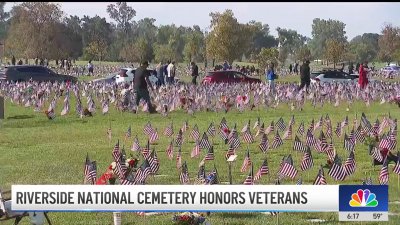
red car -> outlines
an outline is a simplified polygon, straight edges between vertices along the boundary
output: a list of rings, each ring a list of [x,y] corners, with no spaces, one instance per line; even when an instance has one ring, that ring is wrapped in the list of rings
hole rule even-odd
[[[261,81],[260,79],[256,78],[252,78],[247,76],[242,73],[237,71],[228,70],[226,71],[211,71],[207,72],[207,75],[203,78],[202,83],[202,84],[221,83],[237,83],[241,82],[248,83],[260,83]]]

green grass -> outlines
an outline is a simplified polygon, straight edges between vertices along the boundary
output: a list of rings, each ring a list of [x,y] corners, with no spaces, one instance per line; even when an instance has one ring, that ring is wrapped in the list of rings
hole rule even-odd
[[[395,118],[400,118],[400,113],[397,106],[387,104],[381,105],[374,103],[368,109],[362,102],[351,106],[349,112],[344,111],[345,105],[336,108],[330,105],[314,108],[308,104],[303,111],[291,112],[288,106],[282,104],[276,109],[259,109],[242,113],[235,111],[227,113],[200,112],[192,117],[181,111],[174,112],[167,118],[157,115],[121,113],[116,111],[111,106],[109,115],[96,114],[94,117],[81,119],[76,117],[73,107],[70,114],[64,117],[59,116],[63,98],[58,102],[57,115],[55,121],[49,121],[43,113],[36,113],[30,108],[19,107],[6,101],[5,120],[0,122],[0,183],[2,189],[10,189],[12,184],[82,184],[83,176],[83,165],[86,153],[98,163],[98,174],[102,173],[112,161],[112,145],[120,138],[128,153],[134,136],[138,135],[141,146],[146,140],[142,128],[149,121],[158,128],[160,139],[155,147],[161,162],[159,174],[167,175],[148,179],[148,184],[179,184],[179,172],[175,166],[175,160],[168,161],[165,150],[170,140],[162,135],[163,129],[173,120],[175,133],[186,119],[191,127],[197,123],[201,132],[205,131],[212,120],[217,125],[224,115],[231,128],[235,122],[240,130],[250,118],[252,127],[258,116],[267,126],[272,120],[277,121],[281,115],[287,124],[291,116],[295,113],[296,125],[292,131],[296,132],[301,121],[308,125],[312,119],[318,120],[321,115],[329,114],[334,125],[348,115],[351,122],[357,112],[358,116],[364,111],[370,120],[380,119],[389,112]],[[267,156],[271,174],[276,174],[281,158],[291,153],[298,169],[302,155],[292,151],[292,141],[285,141],[283,146],[266,154],[261,153],[257,146],[259,142],[258,137],[255,143],[249,146],[255,170],[259,168],[263,159]],[[246,225],[276,224],[276,217],[254,213],[213,213],[209,219],[213,225],[226,224]],[[112,224],[112,213],[49,213],[54,224]],[[372,167],[366,146],[357,145],[356,154],[357,170],[350,178],[343,182],[347,184],[360,184],[365,175],[371,175],[376,185],[380,166]],[[339,224],[337,213],[282,213],[279,217],[279,224],[311,224],[307,220],[311,218],[320,218],[329,221],[323,224]],[[218,136],[214,139],[215,149],[215,162],[206,162],[206,172],[211,170],[214,164],[216,165],[222,182],[228,182],[227,167],[224,156],[227,148]],[[132,213],[123,213],[123,224],[171,224],[172,213],[141,218]],[[182,147],[183,157],[188,163],[189,173],[192,181],[197,172],[200,159],[190,159],[190,153],[194,145],[185,133],[186,140]],[[312,184],[318,170],[318,166],[326,163],[326,156],[313,151],[314,166],[310,171],[300,173],[304,184]],[[238,152],[239,157],[233,168],[233,184],[241,184],[248,173],[241,173],[240,169],[247,145],[243,145]],[[391,172],[393,165],[389,165],[390,176],[389,201],[400,201],[400,196],[397,181],[398,177]],[[399,204],[390,204],[389,211],[398,215],[390,216],[388,224],[398,224],[400,209]],[[342,147],[342,139],[335,138],[335,147],[339,155],[345,160],[347,153]],[[132,128],[132,137],[128,142],[123,142],[124,133],[130,124]],[[261,179],[261,184],[273,184],[275,176],[266,176]],[[113,137],[111,144],[106,137],[106,130],[111,122]],[[327,173],[325,168],[325,174],[328,184],[337,184]],[[285,180],[281,184],[295,184],[295,181]],[[29,224],[27,219],[23,219],[22,225]],[[76,105],[73,99],[71,106]],[[13,224],[9,221],[2,224]],[[270,133],[269,140],[273,138]],[[202,158],[206,153],[202,152]]]

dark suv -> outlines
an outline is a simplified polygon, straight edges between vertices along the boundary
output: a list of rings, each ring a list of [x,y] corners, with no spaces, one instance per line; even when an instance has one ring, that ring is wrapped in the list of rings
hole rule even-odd
[[[15,66],[6,66],[4,71],[0,71],[0,80],[19,81],[27,81],[31,80],[36,81],[52,81],[65,82],[67,81],[76,82],[77,78],[73,76],[65,75],[58,74],[46,67],[41,66],[29,65],[19,65]]]

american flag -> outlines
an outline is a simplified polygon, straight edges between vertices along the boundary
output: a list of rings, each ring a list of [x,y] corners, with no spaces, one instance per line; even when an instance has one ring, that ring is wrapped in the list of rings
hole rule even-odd
[[[200,153],[200,147],[198,141],[196,141],[195,147],[193,149],[191,153],[191,158],[198,157]]]
[[[297,180],[296,185],[302,185],[302,178],[301,177]]]
[[[242,133],[246,132],[249,128],[250,130],[250,120],[249,120],[242,129],[241,132]]]
[[[266,130],[265,132],[268,136],[269,133],[274,131],[274,121],[272,121],[270,125]]]
[[[346,173],[343,167],[342,167],[340,158],[336,154],[334,161],[334,162],[332,166],[328,172],[328,174],[336,180],[337,180],[341,181],[345,179],[346,175]]]
[[[173,139],[168,146],[166,150],[167,155],[170,160],[174,159],[173,158]]]
[[[345,149],[350,152],[354,151],[355,148],[355,144],[352,139],[349,138],[345,132],[344,139],[344,149]]]
[[[147,159],[144,159],[144,160],[142,164],[139,168],[136,174],[135,179],[135,184],[144,184],[146,179],[147,179],[148,175],[152,174],[151,173],[151,168],[149,163]]]
[[[316,147],[318,142],[317,141],[314,136],[311,130],[312,129],[308,129],[306,139],[306,144],[311,147]]]
[[[208,137],[206,133],[207,132],[204,132],[201,140],[200,141],[199,145],[201,149],[209,149],[211,146],[211,144],[209,140],[208,141]]]
[[[168,137],[171,137],[174,133],[173,128],[173,124],[171,123],[170,125],[166,127],[163,134]]]
[[[264,153],[266,153],[269,148],[269,143],[267,135],[264,133],[261,139],[261,143],[259,145],[260,150]]]
[[[387,185],[389,181],[388,163],[387,157],[386,157],[384,161],[383,165],[380,171],[379,177],[379,181],[380,185]]]
[[[381,140],[379,144],[379,148],[382,149],[389,149],[389,148],[391,145],[391,141],[389,137],[385,135],[385,136],[381,138]]]
[[[389,146],[388,147],[389,150],[394,150],[396,148],[397,142],[395,132],[394,132],[391,130],[390,130],[388,135],[387,135],[390,142]]]
[[[129,126],[125,135],[125,137],[126,139],[131,137],[131,126]]]
[[[296,176],[298,172],[296,168],[295,168],[293,164],[293,160],[291,155],[287,156],[282,164],[281,168],[279,172],[280,175],[291,177],[289,178],[294,179]]]
[[[227,122],[225,118],[226,117],[223,117],[220,123],[220,129],[222,130],[224,128],[229,129],[228,124],[227,126]]]
[[[302,136],[303,136],[305,131],[304,122],[302,121],[297,132],[299,134]]]
[[[214,160],[214,153],[213,146],[211,146],[208,150],[208,151],[204,159],[205,160]]]
[[[335,130],[335,134],[338,136],[336,137],[341,137],[342,132],[342,128],[340,122],[339,123],[338,121],[337,126]]]
[[[315,123],[314,125],[314,120],[313,118],[310,124],[310,127],[307,129],[313,131],[314,129]]]
[[[279,131],[284,131],[286,128],[286,126],[284,122],[282,117],[279,117],[281,118],[277,121],[276,126],[281,130]]]
[[[329,160],[335,161],[334,160],[335,156],[336,155],[334,147],[332,140],[331,139],[330,145],[329,143],[328,147],[325,152],[327,155]]]
[[[226,160],[227,159],[232,155],[235,155],[235,151],[232,145],[230,145],[225,156]]]
[[[195,124],[190,134],[190,137],[195,141],[199,140],[200,136],[200,132],[199,132],[197,124]]]
[[[393,173],[400,175],[400,151],[398,151],[397,154],[397,159],[395,167],[393,169]]]
[[[271,146],[272,149],[275,149],[281,146],[282,144],[283,146],[283,142],[280,136],[278,131],[276,131],[276,134],[272,143]]]
[[[228,142],[228,144],[233,146],[235,150],[236,149],[240,146],[240,141],[238,135],[238,133],[234,130],[236,129],[233,129],[230,135]]]
[[[371,154],[371,155],[373,158],[374,159],[379,162],[383,162],[384,159],[381,153],[378,149],[379,148],[373,147]]]
[[[257,132],[255,136],[256,137],[260,135],[263,135],[265,132],[264,123],[262,123]]]
[[[372,179],[370,176],[369,178],[365,178],[362,183],[362,185],[373,185]]]
[[[298,136],[296,134],[293,146],[293,150],[301,152],[306,152],[307,148],[307,146],[303,144]]]
[[[379,130],[379,125],[380,123],[378,119],[377,118],[372,128],[372,131],[374,135],[377,135]]]
[[[251,169],[249,174],[246,178],[243,184],[246,185],[252,185],[254,184],[253,171],[253,166],[251,166]]]
[[[188,171],[187,165],[185,160],[182,166],[182,169],[180,175],[180,183],[183,184],[189,184],[190,182]]]
[[[183,133],[181,129],[180,129],[176,137],[176,138],[175,142],[176,146],[181,146],[183,143]]]
[[[245,131],[243,135],[243,139],[244,143],[253,143],[254,141],[254,139],[252,135],[249,126],[246,131]]]
[[[322,127],[323,125],[323,117],[321,116],[320,120],[317,122],[314,128],[314,130],[315,130]]]
[[[149,156],[150,152],[150,143],[148,138],[147,144],[145,148],[141,149],[142,151],[142,153],[145,159],[146,158]]]
[[[125,175],[127,170],[127,167],[126,167],[124,158],[120,151],[119,146],[119,139],[116,145],[115,145],[112,153],[114,160],[116,164],[115,171],[114,171],[115,173],[118,177],[121,180],[125,179]]]
[[[388,120],[385,116],[382,122],[379,126],[378,130],[378,134],[382,134],[384,130],[389,124]]]
[[[206,178],[205,171],[205,166],[203,165],[201,166],[200,166],[197,176],[194,182],[194,184],[205,184],[206,180],[204,179]]]
[[[182,132],[185,132],[189,129],[188,120],[186,120],[183,125],[181,129],[182,129]]]
[[[135,138],[131,148],[132,151],[139,151],[140,149],[139,141],[137,136],[135,136]]]
[[[149,163],[150,165],[150,169],[152,174],[157,174],[155,173],[159,170],[160,164],[155,149],[153,149],[149,157],[148,158]]]
[[[349,124],[348,121],[348,116],[346,116],[344,120],[343,122],[342,120],[341,126],[342,128],[348,125]]]
[[[151,125],[150,121],[148,121],[146,125],[144,127],[143,131],[147,136],[151,135],[154,131]]]
[[[214,137],[216,133],[216,130],[213,122],[212,121],[207,130],[207,134],[212,137]]]
[[[242,165],[241,170],[242,173],[246,171],[248,170],[246,169],[248,169],[251,164],[252,166],[252,160],[251,162],[249,150],[248,148]]]
[[[292,125],[290,125],[289,124],[288,129],[285,133],[284,132],[283,139],[288,140],[292,139]]]
[[[354,155],[354,151],[351,151],[344,165],[344,169],[346,173],[347,177],[348,176],[354,173],[356,169],[356,165]]]
[[[159,138],[157,128],[155,128],[153,132],[153,133],[150,134],[149,139],[150,143],[152,143],[152,144],[156,142]]]
[[[84,176],[85,174],[85,181],[91,184],[95,184],[96,182],[97,174],[97,170],[96,161],[92,161],[92,163],[89,159],[89,157],[87,154],[85,165]]]
[[[319,152],[325,152],[328,147],[328,145],[324,132],[321,130],[319,138],[316,145],[316,150]]]
[[[309,170],[307,169],[313,168],[311,167],[315,164],[313,164],[313,160],[311,152],[312,151],[308,148],[306,152],[304,153],[303,158],[301,163],[301,167],[300,165],[302,171]]]
[[[182,147],[179,147],[178,152],[176,158],[176,166],[179,170],[182,166],[182,158],[181,153],[182,155],[181,148]]]
[[[316,185],[325,185],[327,184],[326,180],[324,176],[324,171],[322,166],[321,164],[319,171],[315,180],[313,184]]]
[[[263,175],[265,175],[269,173],[269,170],[267,161],[266,158],[263,162],[263,163],[260,168],[257,172],[255,176],[254,177],[254,181],[258,181],[261,177]]]
[[[123,185],[134,185],[135,183],[135,176],[133,171],[131,171],[126,177],[125,179],[121,180],[120,179],[120,184]]]
[[[261,124],[260,117],[258,117],[253,127],[253,130],[260,126]]]
[[[330,120],[326,122],[327,129],[326,133],[326,137],[328,138],[332,138],[333,137],[332,133],[333,135],[331,122]]]
[[[363,143],[365,140],[365,135],[363,130],[361,126],[362,125],[359,125],[354,134],[357,141],[361,143]]]
[[[289,122],[288,126],[293,126],[295,124],[295,120],[294,115],[292,115],[291,120]]]

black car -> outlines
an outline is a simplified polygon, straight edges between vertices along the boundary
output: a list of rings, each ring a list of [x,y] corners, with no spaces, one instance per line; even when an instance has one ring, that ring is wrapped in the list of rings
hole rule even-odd
[[[0,80],[17,81],[21,82],[22,81],[30,81],[28,80],[37,81],[48,81],[55,82],[53,81],[64,82],[70,81],[73,82],[77,82],[77,78],[73,76],[58,74],[48,68],[43,66],[29,65],[17,65],[15,66],[9,66],[5,67],[4,71],[0,71]]]

